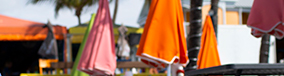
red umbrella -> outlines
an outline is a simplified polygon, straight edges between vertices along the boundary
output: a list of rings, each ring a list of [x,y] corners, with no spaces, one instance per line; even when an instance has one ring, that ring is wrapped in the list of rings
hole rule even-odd
[[[95,18],[94,23],[91,30],[89,34],[86,42],[85,47],[81,56],[77,69],[81,71],[85,72],[90,75],[114,75],[114,73],[116,66],[116,61],[114,40],[113,27],[109,10],[108,1],[109,0],[99,0],[99,8],[97,12],[97,14]]]
[[[252,28],[252,32],[250,33],[256,37],[260,37],[265,34],[267,33],[268,34],[274,35],[276,38],[281,39],[284,37],[284,31],[283,33],[284,27],[283,28],[284,16],[284,0],[254,0],[253,6],[252,6],[250,15],[249,16],[248,20],[247,25]]]

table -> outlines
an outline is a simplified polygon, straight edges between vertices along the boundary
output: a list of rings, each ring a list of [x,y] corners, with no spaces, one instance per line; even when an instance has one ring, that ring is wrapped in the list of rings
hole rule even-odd
[[[284,75],[284,64],[270,64],[265,63],[261,64],[232,64],[222,65],[214,67],[207,68],[203,69],[194,70],[190,71],[185,70],[185,75],[188,76],[205,75],[233,75],[237,76],[244,75]]]

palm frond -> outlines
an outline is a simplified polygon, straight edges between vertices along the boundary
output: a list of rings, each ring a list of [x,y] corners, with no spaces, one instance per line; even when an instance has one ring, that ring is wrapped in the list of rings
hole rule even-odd
[[[45,2],[47,1],[53,3],[55,6],[55,10],[54,8],[55,13],[55,17],[59,16],[58,15],[59,10],[60,10],[67,7],[69,9],[75,9],[77,12],[77,14],[81,14],[79,12],[83,11],[83,8],[87,6],[88,7],[93,6],[91,5],[95,5],[100,1],[98,0],[28,0],[28,3],[35,4]],[[109,0],[110,3],[116,0]]]
[[[46,1],[51,1],[49,0],[28,0],[27,4],[35,4],[40,3]]]
[[[31,3],[35,4],[39,2],[40,1],[42,0],[30,0],[31,2]]]
[[[109,0],[109,3],[113,2],[113,0]]]
[[[58,16],[58,13],[60,9],[64,8],[64,5],[63,0],[58,0],[58,2],[56,2],[55,7],[55,18],[59,17]]]
[[[90,6],[94,5],[100,0],[88,0],[88,4],[86,5]]]

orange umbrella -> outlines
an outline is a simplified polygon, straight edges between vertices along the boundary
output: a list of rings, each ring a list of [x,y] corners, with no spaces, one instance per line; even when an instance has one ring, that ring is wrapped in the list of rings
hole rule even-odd
[[[149,65],[151,65],[157,67],[164,67],[168,64],[177,63],[182,64],[186,64],[189,62],[187,56],[186,41],[184,32],[183,19],[183,14],[180,0],[152,0],[149,12],[146,23],[144,27],[144,31],[141,37],[141,38],[137,52],[137,56],[141,58],[141,61]]]
[[[209,15],[207,15],[205,23],[203,27],[203,29],[201,39],[201,46],[198,57],[197,64],[198,67],[196,68],[199,69],[206,68],[220,65],[221,64],[220,61],[218,53],[217,44],[216,36],[215,35],[213,25],[211,19]]]
[[[252,28],[252,32],[250,33],[256,37],[260,37],[265,34],[267,33],[275,36],[276,38],[281,39],[284,37],[284,17],[284,0],[254,0],[253,6],[252,6],[250,15],[249,16],[248,20],[247,25]]]

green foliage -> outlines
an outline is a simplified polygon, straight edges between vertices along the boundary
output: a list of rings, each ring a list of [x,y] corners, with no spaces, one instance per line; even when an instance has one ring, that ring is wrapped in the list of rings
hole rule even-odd
[[[66,7],[70,9],[75,9],[76,11],[75,15],[81,15],[81,10],[82,12],[83,7],[87,6],[91,6],[96,4],[98,1],[99,0],[30,0],[30,3],[35,4],[43,2],[48,2],[48,1],[53,3],[54,5],[55,3],[55,9],[54,9],[56,14],[54,15],[57,17],[59,10],[63,9],[61,8],[66,8]]]
[[[70,10],[75,9],[75,14],[78,18],[79,22],[79,26],[81,22],[80,23],[80,18],[79,18],[84,7],[87,6],[87,7],[97,4],[99,0],[29,0],[28,4],[29,3],[36,4],[44,2],[50,2],[54,4],[55,6],[55,10],[54,8],[55,12],[55,17],[59,16],[58,15],[59,10],[63,9],[64,8],[69,8]],[[109,2],[111,2],[114,0],[109,0]]]

